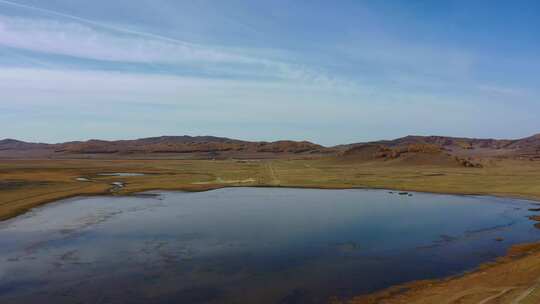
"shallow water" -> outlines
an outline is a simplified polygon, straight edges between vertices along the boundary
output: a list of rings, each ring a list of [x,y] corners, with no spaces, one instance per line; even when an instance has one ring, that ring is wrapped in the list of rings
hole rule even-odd
[[[414,193],[413,197],[391,194],[382,190],[335,190],[248,188],[229,188],[199,193],[169,192],[155,192],[128,197],[85,197],[66,200],[36,209],[26,214],[0,224],[0,303],[314,303],[323,303],[332,297],[345,298],[411,280],[440,277],[462,272],[503,254],[511,244],[540,240],[540,232],[526,216],[535,214],[527,209],[534,207],[531,202],[487,197],[470,197]]]
[[[96,175],[101,176],[111,176],[124,177],[128,177],[143,176],[146,174],[142,173],[124,173],[120,172],[118,173],[100,173]]]

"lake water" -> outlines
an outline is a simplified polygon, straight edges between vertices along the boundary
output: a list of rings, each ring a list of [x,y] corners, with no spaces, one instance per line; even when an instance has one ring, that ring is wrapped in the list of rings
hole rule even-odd
[[[412,196],[392,194],[382,190],[333,190],[258,188],[229,188],[199,193],[173,192],[154,192],[124,197],[81,197],[50,204],[0,224],[0,303],[324,303],[333,297],[341,299],[412,280],[441,277],[459,273],[502,255],[513,244],[540,240],[540,232],[527,217],[535,206],[526,201],[485,197],[471,197],[416,193]]]

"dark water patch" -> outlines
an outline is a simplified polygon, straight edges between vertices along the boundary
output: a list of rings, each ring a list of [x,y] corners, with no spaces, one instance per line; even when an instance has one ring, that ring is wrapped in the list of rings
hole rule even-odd
[[[0,224],[0,303],[184,303],[324,303],[333,298],[342,299],[412,280],[428,279],[457,274],[502,255],[514,244],[540,240],[540,231],[534,228],[529,209],[533,206],[529,202],[482,197],[455,196],[415,193],[414,197],[387,194],[387,190],[322,190],[255,188],[230,188],[206,192],[154,192],[122,197],[85,197],[67,200],[35,209],[30,213]]]
[[[212,286],[204,287],[195,287],[186,289],[164,296],[159,296],[151,302],[160,303],[206,303],[216,301],[223,295],[222,291]]]
[[[18,280],[14,280],[6,284],[4,284],[0,285],[0,297],[6,297],[10,295],[11,294],[16,294],[17,292],[26,291],[30,291],[40,287],[46,284],[42,281],[38,280],[28,280],[24,281]]]
[[[278,302],[281,304],[293,304],[312,303],[316,301],[318,300],[315,298],[310,297],[309,292],[305,290],[301,289],[295,289],[288,294],[282,299]]]

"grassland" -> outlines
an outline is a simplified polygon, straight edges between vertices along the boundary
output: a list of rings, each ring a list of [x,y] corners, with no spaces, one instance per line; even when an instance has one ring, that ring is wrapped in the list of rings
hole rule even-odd
[[[540,162],[507,160],[492,160],[484,163],[484,168],[466,168],[454,166],[398,165],[381,161],[371,162],[356,162],[330,158],[306,160],[226,160],[222,161],[200,160],[0,160],[0,219],[7,219],[44,203],[72,196],[110,194],[120,195],[155,189],[197,191],[229,186],[267,186],[329,188],[382,188],[402,190],[460,194],[485,194],[510,197],[526,198],[540,201]],[[444,281],[410,285],[398,293],[391,290],[376,294],[368,298],[357,298],[354,303],[509,303],[525,293],[530,292],[519,303],[540,303],[540,291],[536,291],[540,274],[540,252],[533,246],[519,252],[527,252],[526,258],[508,258],[472,274]],[[113,172],[145,173],[145,175],[124,177],[98,175]],[[126,185],[120,189],[112,186],[112,182],[122,182]],[[89,181],[76,180],[82,177]],[[458,290],[461,297],[455,297]]]

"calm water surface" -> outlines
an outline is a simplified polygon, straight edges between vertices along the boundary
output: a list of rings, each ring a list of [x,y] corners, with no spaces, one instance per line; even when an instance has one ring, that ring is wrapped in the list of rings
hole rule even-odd
[[[535,214],[527,209],[534,207],[531,202],[487,197],[470,197],[414,193],[412,197],[399,195],[380,190],[323,190],[255,188],[230,188],[200,193],[163,192],[127,197],[84,197],[62,201],[35,209],[26,214],[0,224],[0,303],[312,303],[324,303],[333,297],[345,298],[411,280],[440,277],[462,272],[501,255],[511,244],[540,240],[540,232],[526,216]]]

